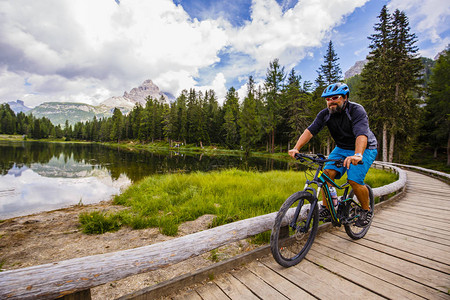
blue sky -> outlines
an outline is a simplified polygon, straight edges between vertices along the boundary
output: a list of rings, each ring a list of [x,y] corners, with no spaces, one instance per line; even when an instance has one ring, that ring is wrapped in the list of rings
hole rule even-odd
[[[412,32],[416,34],[421,55],[432,58],[450,43],[450,5],[447,0],[300,0],[162,0],[42,0],[38,1],[18,0],[12,1],[0,0],[0,103],[20,99],[30,107],[49,101],[66,101],[81,102],[97,105],[111,96],[119,96],[150,78],[164,91],[177,96],[182,89],[195,88],[199,90],[214,89],[221,103],[228,89],[233,85],[244,97],[248,75],[253,75],[257,82],[263,82],[270,61],[278,57],[287,74],[292,67],[305,80],[314,81],[326,50],[328,42],[332,40],[343,72],[367,55],[370,35],[382,6],[386,4],[391,12],[398,8],[408,15]]]

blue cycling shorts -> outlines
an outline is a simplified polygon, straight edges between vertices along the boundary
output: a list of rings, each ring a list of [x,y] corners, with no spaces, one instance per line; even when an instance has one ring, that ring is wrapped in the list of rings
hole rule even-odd
[[[337,168],[333,163],[327,163],[323,169],[329,169],[336,170],[338,173],[334,179],[339,179],[345,174],[346,170],[348,175],[348,180],[351,180],[359,184],[363,185],[365,177],[370,167],[374,161],[377,155],[377,149],[366,149],[363,154],[363,165],[355,165],[351,164],[348,170],[344,167]],[[346,157],[354,155],[355,151],[353,150],[347,150],[337,147],[335,147],[327,159],[345,159]]]

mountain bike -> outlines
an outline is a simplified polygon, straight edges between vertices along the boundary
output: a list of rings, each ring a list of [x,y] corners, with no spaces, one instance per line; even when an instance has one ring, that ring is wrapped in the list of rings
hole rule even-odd
[[[296,159],[315,168],[315,173],[312,180],[307,180],[304,189],[291,195],[282,205],[276,216],[274,224],[272,229],[270,241],[271,251],[274,258],[279,264],[285,267],[289,267],[297,264],[305,257],[312,245],[318,230],[319,222],[319,202],[318,197],[322,189],[325,195],[325,200],[331,212],[331,219],[326,221],[331,221],[332,225],[339,227],[343,225],[348,236],[355,240],[364,237],[369,230],[370,224],[363,228],[355,226],[355,222],[359,216],[362,208],[348,182],[348,181],[340,186],[322,171],[326,163],[332,163],[339,167],[343,165],[344,159],[337,160],[327,159],[323,155],[319,154],[313,156],[297,153]],[[342,196],[338,198],[338,205],[334,206],[330,192],[329,185],[344,191]],[[373,193],[371,187],[366,184],[369,192],[370,208],[373,214],[374,200]],[[315,189],[310,185],[316,185],[318,189]]]

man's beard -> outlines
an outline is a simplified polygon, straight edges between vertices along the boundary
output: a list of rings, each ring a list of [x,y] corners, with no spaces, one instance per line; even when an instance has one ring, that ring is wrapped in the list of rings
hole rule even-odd
[[[344,110],[345,102],[344,103],[340,105],[338,104],[330,106],[328,108],[330,114],[339,113],[340,113]]]

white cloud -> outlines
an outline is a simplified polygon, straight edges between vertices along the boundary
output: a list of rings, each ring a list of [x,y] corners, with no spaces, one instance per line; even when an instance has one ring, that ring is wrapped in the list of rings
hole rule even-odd
[[[0,81],[10,83],[11,88],[0,86],[0,102],[18,99],[26,100],[28,105],[35,105],[45,101],[75,101],[96,104],[110,96],[120,95],[148,79],[152,79],[161,89],[177,96],[181,90],[196,87],[200,89],[213,88],[219,97],[226,94],[226,84],[253,74],[256,80],[264,76],[269,62],[276,58],[288,69],[293,67],[315,47],[320,46],[333,28],[344,21],[344,17],[363,5],[368,0],[321,0],[285,1],[280,5],[274,0],[253,0],[250,15],[251,21],[245,21],[242,26],[234,27],[218,13],[213,14],[218,19],[205,19],[200,21],[189,16],[182,7],[169,0],[136,1],[122,0],[118,6],[114,0],[70,0],[10,1],[0,0]],[[206,74],[199,84],[195,79],[200,74]],[[222,62],[220,54],[230,58]]]
[[[78,101],[96,103],[93,91],[102,91],[96,95],[121,94],[148,78],[158,82],[167,83],[165,87],[175,89],[168,91],[177,94],[181,88],[190,88],[182,84],[195,84],[192,78],[198,73],[199,68],[205,67],[218,61],[217,52],[226,45],[227,37],[220,21],[211,20],[201,21],[191,19],[181,6],[177,6],[168,0],[138,1],[121,1],[120,6],[111,0],[53,1],[49,0],[35,1],[18,0],[11,2],[1,1],[0,6],[0,63],[2,79],[15,77],[17,86],[27,78],[29,86],[0,94],[2,101],[26,97],[37,102],[63,100]],[[175,77],[168,80],[168,73]]]
[[[279,57],[281,64],[289,68],[295,65],[306,56],[309,48],[320,46],[322,41],[332,28],[343,22],[343,16],[351,13],[355,8],[364,4],[367,0],[351,1],[353,0],[330,1],[321,1],[307,0],[298,2],[294,7],[284,12],[275,0],[259,0],[253,2],[252,9],[252,22],[241,28],[237,29],[235,34],[231,39],[231,43],[236,50],[247,54],[256,59],[258,68],[262,68],[267,66],[269,61]]]
[[[422,55],[433,58],[438,52],[443,50],[450,42],[450,37],[442,35],[449,31],[450,13],[450,3],[445,0],[393,0],[389,3],[388,8],[391,13],[398,9],[405,12],[409,19],[410,24],[414,24],[412,32],[414,32],[419,36],[419,40],[422,44],[420,51]]]

